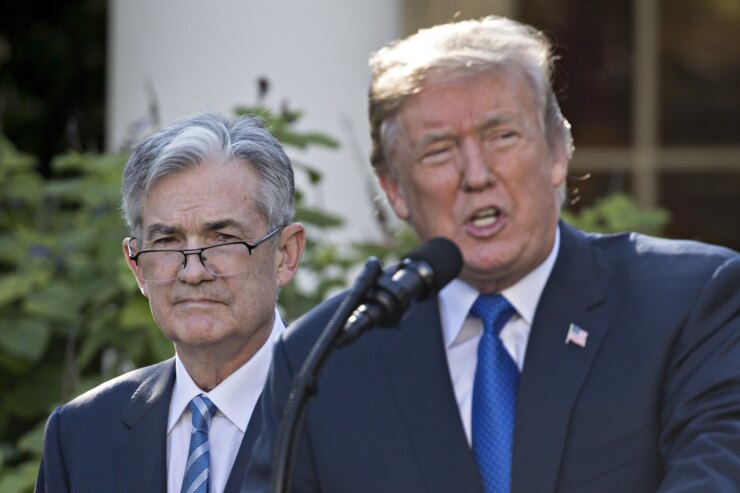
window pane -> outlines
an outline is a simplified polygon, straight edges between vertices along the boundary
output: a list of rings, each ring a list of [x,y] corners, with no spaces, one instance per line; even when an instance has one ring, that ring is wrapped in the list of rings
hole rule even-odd
[[[589,0],[520,0],[518,11],[518,18],[544,31],[554,43],[556,54],[561,57],[556,64],[555,86],[564,114],[572,124],[576,146],[628,145],[630,141],[631,71],[633,60],[632,39],[632,2],[593,2]]]
[[[661,71],[660,75],[661,117],[660,139],[663,145],[738,145],[740,141],[740,3],[736,0],[661,0]]]
[[[723,245],[740,251],[740,172],[725,171],[688,173],[676,172],[661,172],[662,204],[672,212],[674,219],[669,226],[667,233],[671,237],[693,239]]]

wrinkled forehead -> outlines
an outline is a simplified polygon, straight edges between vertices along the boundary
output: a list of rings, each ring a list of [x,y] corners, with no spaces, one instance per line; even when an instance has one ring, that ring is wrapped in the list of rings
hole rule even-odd
[[[143,228],[148,229],[153,223],[171,227],[186,227],[199,228],[222,223],[265,223],[259,207],[259,186],[254,169],[234,162],[230,164],[205,164],[170,175],[162,177],[149,188],[142,201],[141,215]]]
[[[391,113],[381,122],[380,133],[383,145],[388,152],[409,137],[408,132],[401,130],[413,127],[430,126],[442,131],[446,124],[453,125],[462,116],[469,117],[472,126],[488,126],[493,122],[501,122],[512,117],[511,111],[532,118],[539,124],[543,124],[544,112],[544,105],[536,84],[525,70],[510,66],[501,66],[484,70],[473,70],[452,72],[440,71],[428,74],[413,93],[404,97],[395,111]],[[467,105],[467,114],[461,114],[463,104],[471,95],[471,89],[478,81],[490,80],[492,88],[508,88],[507,97],[502,97],[502,93],[492,89],[489,94],[477,92],[479,105]],[[456,105],[449,105],[450,94],[459,93],[460,113]],[[448,104],[435,100],[436,95],[444,93]],[[503,110],[506,105],[510,108],[508,114]],[[496,112],[496,107],[502,108],[502,113]]]

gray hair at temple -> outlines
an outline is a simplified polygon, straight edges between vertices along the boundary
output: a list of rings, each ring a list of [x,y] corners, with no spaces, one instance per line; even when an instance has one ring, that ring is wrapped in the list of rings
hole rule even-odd
[[[142,201],[153,185],[162,179],[194,168],[204,163],[224,164],[236,161],[254,169],[259,179],[256,201],[257,210],[267,223],[268,231],[291,223],[294,216],[294,176],[290,160],[279,143],[257,118],[239,117],[232,121],[218,113],[202,113],[181,119],[148,138],[134,149],[125,166],[123,174],[121,210],[133,236],[140,236],[142,225]]]
[[[574,149],[569,123],[563,116],[551,85],[553,58],[551,45],[545,35],[532,27],[506,18],[490,16],[477,20],[470,20],[439,25],[419,31],[413,35],[390,44],[373,54],[369,63],[372,75],[369,96],[369,114],[372,142],[371,163],[378,173],[389,171],[388,160],[397,136],[395,117],[406,98],[421,91],[425,84],[432,84],[475,75],[491,70],[513,68],[521,70],[530,81],[543,113],[546,136],[551,147],[562,146],[569,160]]]

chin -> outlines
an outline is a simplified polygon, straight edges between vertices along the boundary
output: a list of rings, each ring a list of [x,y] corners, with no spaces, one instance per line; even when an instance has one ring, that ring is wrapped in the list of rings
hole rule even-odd
[[[465,266],[461,275],[462,279],[468,278],[486,282],[497,282],[497,280],[508,276],[515,261],[515,257],[499,255],[489,251],[478,255],[465,256]]]
[[[178,343],[181,345],[185,345],[191,347],[202,347],[214,345],[220,343],[222,339],[211,331],[207,333],[197,332],[193,332],[186,334],[182,337],[178,338]]]
[[[214,338],[214,334],[218,333],[219,331],[218,327],[215,327],[212,319],[202,320],[193,320],[191,319],[172,332],[175,340],[186,342],[208,341]]]
[[[478,245],[470,249],[463,254],[465,261],[465,265],[476,271],[494,273],[513,261],[516,256],[515,252],[510,252],[501,245],[494,242],[483,245]]]

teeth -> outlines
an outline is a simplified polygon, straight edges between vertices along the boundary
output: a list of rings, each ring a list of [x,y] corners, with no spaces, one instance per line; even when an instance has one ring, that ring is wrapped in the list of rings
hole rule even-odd
[[[495,223],[499,215],[499,211],[494,208],[488,208],[482,210],[475,214],[472,221],[473,225],[477,227],[485,227]]]
[[[495,221],[495,217],[488,217],[490,218],[477,219],[473,221],[474,226],[479,227],[479,228],[486,227],[494,223]]]

